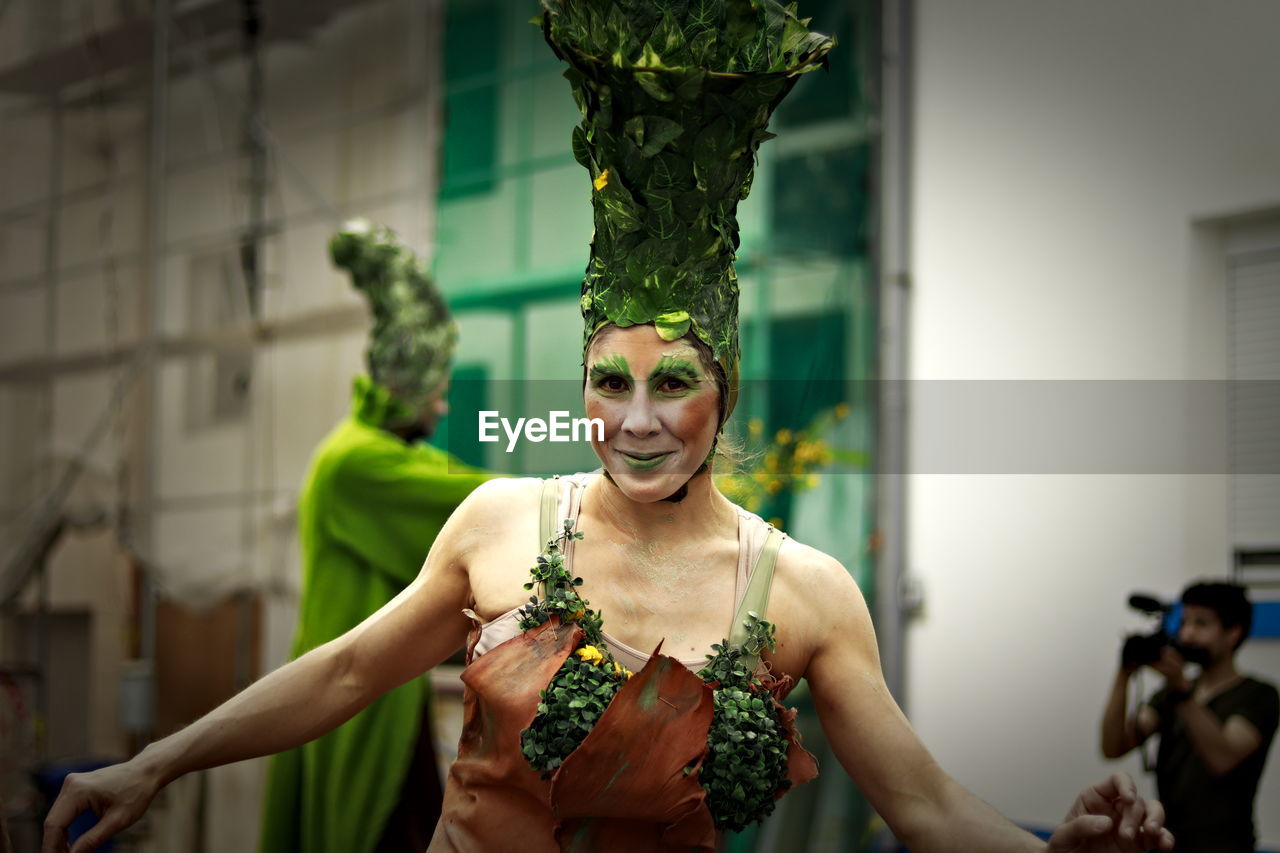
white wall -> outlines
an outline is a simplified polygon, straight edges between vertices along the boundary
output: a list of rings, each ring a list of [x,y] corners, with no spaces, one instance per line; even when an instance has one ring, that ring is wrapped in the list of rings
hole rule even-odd
[[[1280,114],[1275,109],[1280,5],[1259,0],[1134,2],[1083,1],[1067,4],[1021,0],[922,0],[917,5],[915,49],[911,377],[936,380],[1187,379],[1227,376],[1221,236],[1208,220],[1280,203]],[[1143,624],[1124,604],[1130,590],[1146,588],[1172,597],[1193,577],[1226,573],[1229,565],[1228,482],[1219,474],[1189,474],[1175,463],[1156,474],[1110,474],[1105,466],[1074,465],[1068,473],[1048,473],[1052,458],[1032,470],[958,474],[938,449],[951,427],[928,407],[937,387],[917,386],[909,452],[931,462],[908,479],[908,568],[923,584],[927,606],[908,631],[907,712],[943,767],[1018,822],[1055,825],[1081,786],[1117,768],[1099,758],[1097,727],[1122,633]],[[1263,841],[1280,846],[1280,809],[1274,753],[1259,812]],[[1190,447],[1202,434],[1182,423],[1168,423]],[[1136,758],[1117,765],[1138,774]]]

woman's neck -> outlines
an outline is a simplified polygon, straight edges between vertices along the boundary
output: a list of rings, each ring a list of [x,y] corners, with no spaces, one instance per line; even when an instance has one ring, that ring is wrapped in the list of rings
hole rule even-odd
[[[703,536],[723,526],[736,525],[736,516],[732,504],[714,487],[709,471],[702,471],[686,483],[686,495],[678,502],[663,501],[641,502],[630,499],[608,476],[602,475],[592,480],[583,498],[583,512],[601,518],[619,530],[630,531],[645,537],[690,537]]]

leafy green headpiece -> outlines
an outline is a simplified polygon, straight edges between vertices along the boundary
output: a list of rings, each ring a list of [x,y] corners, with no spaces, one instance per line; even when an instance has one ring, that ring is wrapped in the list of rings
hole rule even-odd
[[[544,33],[555,54],[570,64],[565,73],[584,118],[572,133],[573,153],[592,176],[595,231],[582,289],[586,341],[608,322],[624,326],[652,323],[665,340],[675,340],[691,330],[710,347],[730,384],[725,416],[736,399],[738,351],[738,284],[733,262],[739,241],[735,207],[750,189],[758,145],[774,135],[765,130],[771,114],[801,74],[822,66],[834,40],[808,30],[808,21],[774,0],[542,0]]]
[[[353,286],[367,296],[375,319],[365,360],[371,377],[399,403],[399,414],[387,426],[415,420],[448,375],[457,339],[457,328],[443,299],[421,261],[391,230],[363,220],[352,220],[329,241],[333,263],[351,273]]]

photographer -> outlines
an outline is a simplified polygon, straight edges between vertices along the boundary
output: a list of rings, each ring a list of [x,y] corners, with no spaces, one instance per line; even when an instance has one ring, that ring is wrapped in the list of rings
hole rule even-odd
[[[1161,734],[1155,769],[1159,796],[1167,810],[1167,824],[1176,836],[1178,853],[1253,853],[1255,842],[1253,808],[1255,794],[1280,713],[1280,698],[1274,685],[1238,673],[1233,657],[1252,627],[1252,607],[1242,587],[1231,583],[1201,582],[1189,586],[1182,595],[1182,619],[1174,643],[1162,632],[1128,639],[1102,720],[1101,745],[1105,757],[1117,759],[1145,742],[1153,734]],[[1164,686],[1131,716],[1127,713],[1127,691],[1130,677],[1144,664],[1164,676]],[[1199,676],[1189,680],[1184,672],[1187,662],[1200,665]]]

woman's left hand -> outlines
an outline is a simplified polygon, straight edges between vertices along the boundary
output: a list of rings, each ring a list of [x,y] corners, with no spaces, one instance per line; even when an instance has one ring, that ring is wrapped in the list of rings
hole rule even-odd
[[[1139,853],[1150,850],[1171,851],[1175,842],[1172,833],[1164,827],[1164,811],[1159,801],[1139,798],[1134,780],[1126,773],[1118,773],[1104,781],[1090,786],[1081,793],[1060,826],[1050,839],[1047,848],[1047,853]]]

